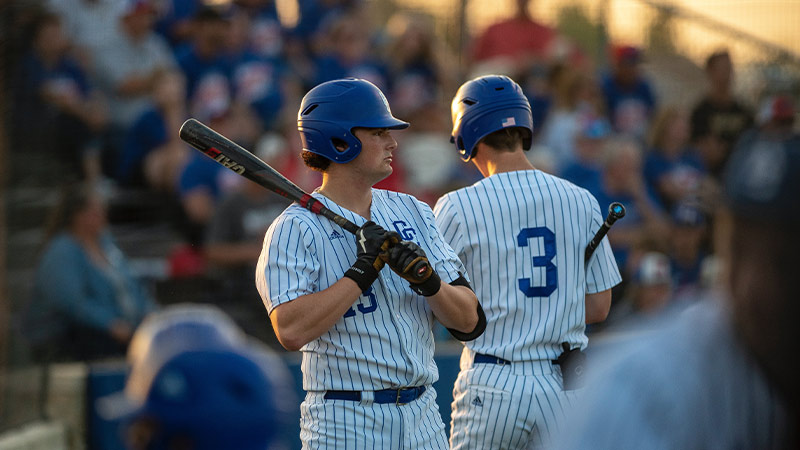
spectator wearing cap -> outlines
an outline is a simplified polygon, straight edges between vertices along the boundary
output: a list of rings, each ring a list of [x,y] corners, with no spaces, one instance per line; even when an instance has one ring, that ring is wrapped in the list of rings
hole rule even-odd
[[[213,450],[225,448],[244,450],[262,450],[268,448],[284,448],[289,444],[285,430],[297,412],[297,401],[291,376],[285,364],[277,354],[248,340],[226,314],[214,307],[180,303],[151,316],[136,330],[128,355],[129,374],[123,391],[100,398],[94,405],[102,418],[120,426],[126,448],[132,450],[156,449],[171,450]]]
[[[706,256],[703,243],[706,238],[707,226],[705,215],[699,207],[686,201],[678,204],[672,209],[669,253],[671,268],[676,295],[687,295],[700,288],[703,262]]]
[[[761,132],[779,139],[789,135],[793,132],[793,128],[795,120],[796,110],[794,102],[791,96],[784,94],[769,96],[763,100],[761,107],[758,112],[757,119],[757,123]]]
[[[633,135],[643,140],[649,127],[650,121],[656,109],[656,99],[649,81],[642,73],[640,66],[642,54],[640,49],[632,46],[615,46],[612,51],[612,71],[602,79],[602,88],[607,110],[613,127],[616,132]]]
[[[95,60],[95,71],[101,86],[109,97],[112,123],[120,130],[126,130],[151,104],[150,94],[155,81],[162,72],[177,69],[171,50],[165,40],[153,31],[156,13],[152,0],[125,0],[123,11],[117,22],[119,27],[117,32],[98,49]]]
[[[752,112],[734,96],[733,90],[734,74],[733,66],[730,55],[726,49],[712,53],[706,60],[705,69],[709,91],[694,107],[691,114],[691,138],[695,145],[702,149],[702,154],[706,167],[714,177],[720,178],[728,157],[740,135],[754,124],[754,120]]]
[[[600,191],[601,185],[602,160],[605,145],[612,136],[610,126],[606,120],[601,118],[589,118],[584,122],[580,123],[575,138],[575,153],[572,159],[563,164],[561,175],[565,179],[592,192]]]
[[[648,187],[665,210],[671,210],[677,203],[686,198],[697,196],[706,180],[706,172],[701,160],[694,150],[688,146],[689,140],[689,125],[687,113],[675,107],[669,107],[662,110],[656,118],[651,128],[648,143],[650,148],[646,156],[644,166],[644,174]]]

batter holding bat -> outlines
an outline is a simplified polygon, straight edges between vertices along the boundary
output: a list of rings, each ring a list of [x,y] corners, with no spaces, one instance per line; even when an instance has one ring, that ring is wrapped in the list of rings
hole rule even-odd
[[[475,184],[444,195],[435,206],[436,221],[445,238],[462,261],[486,313],[487,325],[484,335],[466,343],[461,358],[461,370],[455,385],[450,443],[453,449],[477,449],[538,448],[547,445],[548,437],[558,427],[563,408],[581,382],[583,359],[582,351],[586,346],[585,324],[604,320],[610,308],[611,288],[622,281],[607,239],[603,239],[603,218],[597,201],[587,190],[535,169],[522,151],[530,149],[533,129],[530,105],[519,86],[507,76],[488,75],[463,83],[452,102],[453,140],[464,161],[472,161],[485,178]],[[624,212],[620,204],[607,219],[609,225]],[[592,238],[599,229],[597,242]]]
[[[304,448],[447,448],[447,442],[432,383],[439,378],[433,357],[434,339],[432,328],[436,319],[461,341],[476,339],[486,326],[483,311],[469,284],[460,260],[440,236],[430,207],[408,195],[376,189],[372,186],[392,173],[392,154],[398,146],[391,133],[409,125],[393,117],[383,93],[371,83],[357,78],[324,82],[305,94],[298,115],[298,128],[303,144],[304,164],[323,173],[322,185],[314,193],[286,209],[268,229],[257,267],[255,280],[279,341],[286,349],[303,351],[303,388],[308,392],[301,406],[301,438]],[[321,206],[348,220],[336,222],[317,213]]]

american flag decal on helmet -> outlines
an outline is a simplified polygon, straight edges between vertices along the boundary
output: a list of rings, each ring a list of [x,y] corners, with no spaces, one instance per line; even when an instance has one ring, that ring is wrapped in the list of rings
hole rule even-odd
[[[501,123],[502,127],[506,127],[515,126],[516,124],[515,118],[513,117],[507,117],[509,118],[505,118]]]

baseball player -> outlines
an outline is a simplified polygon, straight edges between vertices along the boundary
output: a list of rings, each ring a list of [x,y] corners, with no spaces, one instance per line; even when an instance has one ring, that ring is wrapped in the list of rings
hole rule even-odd
[[[466,278],[462,263],[440,236],[430,207],[408,195],[371,188],[391,173],[392,154],[398,145],[390,132],[406,128],[408,124],[393,117],[382,91],[366,80],[350,78],[321,83],[304,96],[298,115],[298,127],[303,145],[304,164],[323,173],[322,185],[312,195],[323,205],[360,226],[355,237],[336,224],[297,205],[289,206],[268,228],[256,273],[256,283],[279,341],[287,350],[302,350],[303,387],[308,393],[301,407],[301,438],[304,448],[447,448],[447,442],[432,383],[439,377],[433,358],[433,323],[436,319],[461,340],[475,339],[484,329],[483,312]],[[420,261],[429,263],[429,277],[420,283],[409,271]]]
[[[583,357],[580,351],[586,347],[585,324],[604,320],[610,307],[611,288],[622,281],[606,238],[589,261],[584,261],[585,248],[603,221],[598,203],[589,192],[566,181],[535,169],[522,151],[531,147],[532,123],[530,106],[520,87],[507,76],[488,75],[467,82],[461,86],[452,102],[453,140],[464,161],[472,161],[485,178],[472,185],[443,195],[435,206],[436,221],[445,238],[463,262],[486,312],[487,328],[482,336],[465,344],[461,360],[461,370],[454,388],[451,448],[519,448],[544,445],[562,413],[562,405],[568,397],[562,389],[571,389],[575,373],[565,370]]]

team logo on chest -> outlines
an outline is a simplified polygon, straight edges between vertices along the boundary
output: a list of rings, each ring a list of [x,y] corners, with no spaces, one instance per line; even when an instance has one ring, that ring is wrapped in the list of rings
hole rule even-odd
[[[409,241],[413,241],[416,237],[417,233],[415,229],[409,226],[406,222],[401,220],[398,220],[391,223],[395,229],[401,236],[403,240]]]

